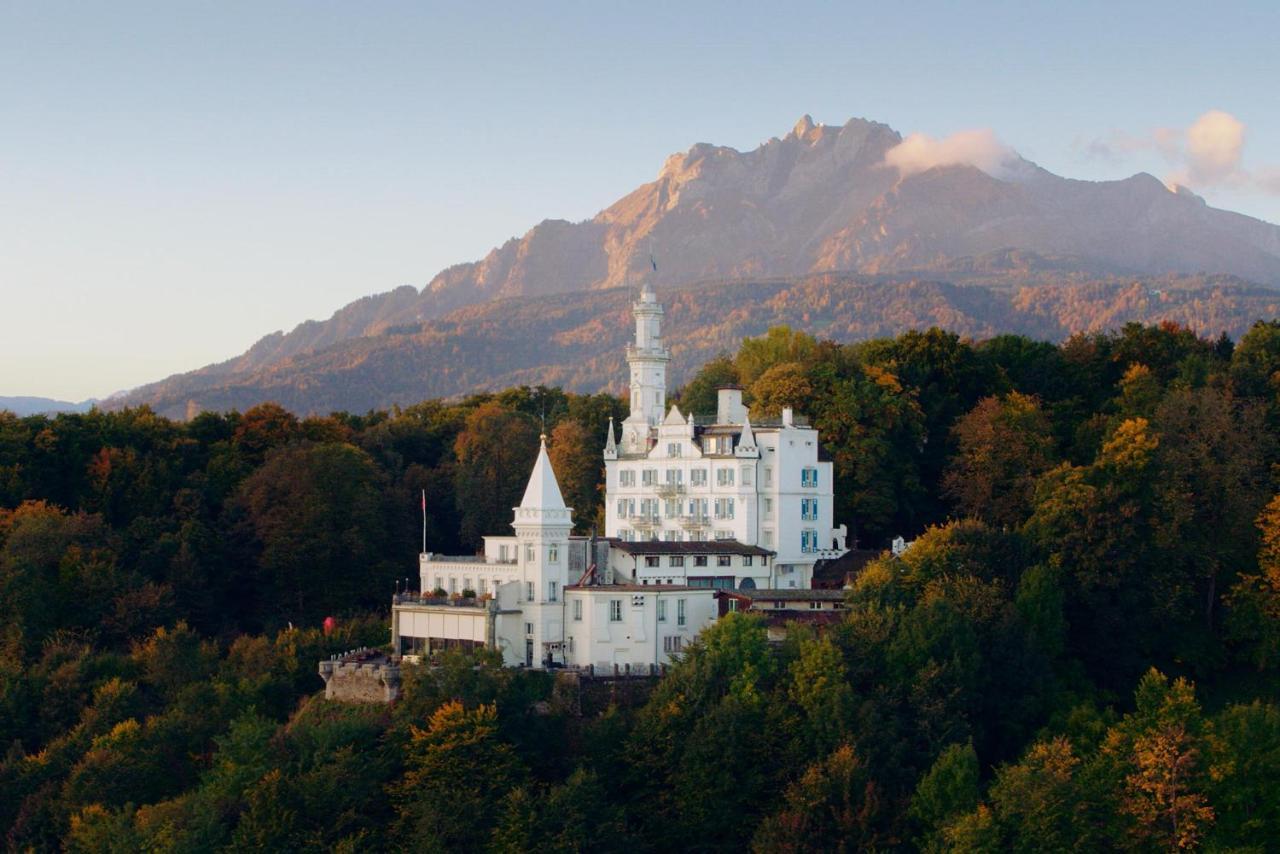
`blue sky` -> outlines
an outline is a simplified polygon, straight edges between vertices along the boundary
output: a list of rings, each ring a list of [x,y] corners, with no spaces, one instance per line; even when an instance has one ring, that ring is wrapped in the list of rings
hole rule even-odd
[[[1234,166],[1189,183],[1212,203],[1280,223],[1280,152],[1280,3],[768,3],[530,3],[510,4],[190,2],[0,2],[0,395],[99,396],[235,355],[266,333],[327,315],[351,299],[407,283],[420,286],[447,264],[473,259],[546,217],[584,219],[657,173],[665,156],[701,140],[746,149],[787,131],[804,112],[832,125],[857,115],[933,136],[986,127],[1021,154],[1060,174],[1101,180],[1147,170],[1163,178],[1187,169],[1169,143],[1210,109],[1231,114],[1240,124]]]

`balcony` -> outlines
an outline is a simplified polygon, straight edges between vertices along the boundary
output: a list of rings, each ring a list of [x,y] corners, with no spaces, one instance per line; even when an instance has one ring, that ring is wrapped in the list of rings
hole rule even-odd
[[[682,528],[688,530],[705,528],[711,524],[710,520],[706,515],[700,514],[686,515],[680,517],[680,524]]]
[[[683,482],[664,482],[656,485],[656,491],[659,496],[670,497],[684,494],[686,490]]]
[[[661,519],[655,515],[637,515],[626,520],[632,527],[638,530],[646,530],[661,526]]]

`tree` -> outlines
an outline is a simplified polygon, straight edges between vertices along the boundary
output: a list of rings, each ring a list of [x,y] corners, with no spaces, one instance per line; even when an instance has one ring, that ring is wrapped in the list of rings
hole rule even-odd
[[[1230,611],[1226,625],[1232,637],[1241,644],[1246,657],[1260,670],[1271,669],[1280,665],[1280,495],[1276,495],[1267,505],[1257,519],[1257,526],[1261,534],[1261,542],[1257,562],[1257,571],[1242,574],[1229,593],[1227,599]]]
[[[737,386],[740,381],[738,369],[733,359],[723,353],[717,357],[705,363],[695,376],[680,390],[673,400],[686,415],[715,415],[718,404],[718,389],[727,386]]]
[[[461,518],[460,534],[464,545],[478,546],[483,535],[508,532],[511,521],[512,508],[518,505],[538,450],[538,429],[535,421],[495,402],[480,405],[467,416],[465,425],[454,443],[457,460],[455,495]]]
[[[742,340],[735,362],[739,379],[744,385],[751,386],[771,368],[784,362],[803,363],[817,350],[817,341],[812,336],[784,325],[770,327],[764,336]]]
[[[911,800],[909,815],[920,830],[918,841],[923,849],[940,848],[943,831],[952,820],[977,808],[980,796],[978,757],[971,743],[949,745],[938,757],[920,781]]]
[[[503,798],[524,781],[524,770],[511,748],[499,738],[496,706],[483,705],[471,710],[452,700],[440,706],[431,717],[426,730],[413,727],[406,759],[408,768],[402,780],[393,787],[392,793],[398,815],[397,831],[403,839],[414,839],[414,844],[431,851],[473,849],[487,834]]]
[[[871,777],[868,769],[849,745],[842,745],[824,759],[812,765],[784,792],[784,807],[761,824],[752,842],[753,850],[763,852],[849,852],[892,847],[896,841],[886,827],[887,811],[879,786]]]
[[[331,611],[348,609],[362,602],[380,602],[388,593],[399,567],[387,561],[385,477],[365,452],[346,444],[295,445],[276,450],[240,487],[231,504],[240,538],[250,544],[257,571],[253,579],[258,590],[260,614],[280,622],[316,623]]]
[[[1013,392],[1001,398],[986,397],[952,428],[958,451],[945,471],[942,482],[944,491],[955,499],[962,513],[983,519],[996,526],[1017,526],[1031,513],[1037,477],[1052,466],[1055,458],[1054,441],[1049,421],[1035,398]]]
[[[574,511],[575,530],[579,533],[585,533],[598,526],[597,517],[603,504],[602,485],[603,463],[597,440],[576,420],[564,419],[553,429],[548,453],[565,501]]]

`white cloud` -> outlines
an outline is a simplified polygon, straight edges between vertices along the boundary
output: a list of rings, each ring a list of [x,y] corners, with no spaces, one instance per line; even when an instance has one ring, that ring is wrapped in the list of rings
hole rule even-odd
[[[1079,146],[1087,156],[1115,161],[1123,160],[1134,154],[1149,151],[1157,151],[1170,165],[1171,171],[1164,180],[1171,188],[1182,185],[1198,190],[1220,187],[1236,187],[1280,195],[1280,170],[1273,167],[1252,171],[1245,169],[1243,153],[1247,126],[1231,113],[1216,109],[1205,112],[1186,128],[1157,128],[1142,136],[1115,132],[1104,138],[1091,140]]]
[[[990,129],[977,129],[958,132],[940,140],[921,133],[914,133],[886,152],[884,160],[886,165],[897,169],[903,177],[941,166],[958,165],[970,165],[998,178],[1008,172],[1008,166],[1018,158],[1013,149],[1000,142]]]

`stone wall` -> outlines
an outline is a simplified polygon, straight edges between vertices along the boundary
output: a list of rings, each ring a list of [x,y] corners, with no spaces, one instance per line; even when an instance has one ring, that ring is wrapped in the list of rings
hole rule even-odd
[[[325,695],[327,699],[343,702],[362,703],[390,703],[399,697],[401,675],[399,663],[383,653],[367,649],[358,649],[320,662],[318,671],[325,684]]]

